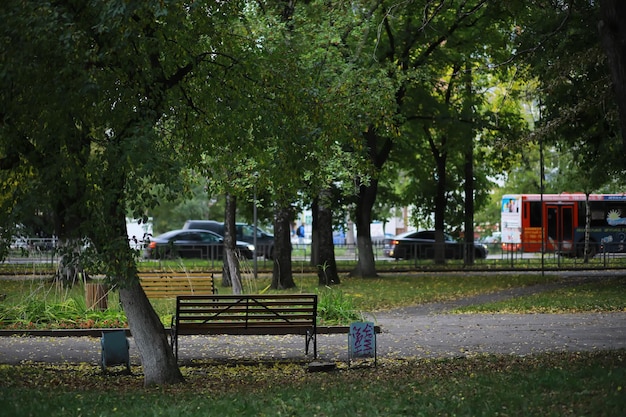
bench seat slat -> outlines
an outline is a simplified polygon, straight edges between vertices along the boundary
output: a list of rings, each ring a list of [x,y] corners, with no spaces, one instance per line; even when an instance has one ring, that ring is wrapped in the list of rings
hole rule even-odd
[[[313,311],[309,312],[300,312],[277,314],[270,312],[250,312],[247,314],[225,314],[217,312],[214,314],[206,314],[190,312],[181,313],[178,319],[179,322],[192,321],[209,321],[250,319],[255,318],[269,320],[276,319],[274,320],[294,318],[305,318],[312,322]]]
[[[294,328],[281,327],[283,328],[271,327],[262,328],[256,327],[233,327],[231,328],[217,328],[213,329],[209,328],[193,329],[180,329],[179,335],[247,335],[264,336],[268,335],[272,336],[277,335],[313,335],[311,328],[298,327]]]
[[[280,320],[282,321],[265,321],[245,320],[240,320],[224,321],[196,322],[187,322],[178,324],[178,328],[181,329],[185,327],[192,327],[196,328],[207,327],[222,327],[241,326],[274,327],[304,326],[312,327],[311,321],[302,319],[289,321]]]
[[[179,324],[179,329],[187,328],[186,329],[218,328],[245,327],[270,328],[279,327],[283,327],[287,328],[292,327],[312,327],[311,321],[283,322],[251,321],[247,322],[239,321],[241,322],[224,322],[202,323],[189,323]]]
[[[312,313],[314,310],[313,306],[309,307],[303,307],[299,306],[292,308],[248,308],[236,306],[236,307],[209,306],[207,307],[199,307],[191,309],[179,309],[179,316],[182,318],[186,314],[201,315],[205,315],[209,316],[213,314],[220,313],[223,315],[260,314],[272,312],[274,314]]]
[[[310,300],[317,296],[314,294],[282,294],[260,295],[256,295],[252,298],[250,294],[246,295],[244,294],[240,295],[228,294],[223,295],[219,295],[219,300],[236,300],[240,299],[261,300],[266,299],[269,301],[277,301],[287,299],[308,299]],[[190,296],[180,296],[179,299],[182,302],[189,300],[196,301],[200,300],[204,298],[214,298],[208,296],[204,297]]]
[[[234,306],[241,305],[246,303],[245,299],[233,299],[231,298],[224,300],[206,295],[200,299],[194,300],[184,300],[180,302],[181,307],[202,306],[206,305],[208,301],[211,305],[230,306]],[[283,305],[287,306],[300,305],[314,305],[316,301],[309,299],[277,300],[267,299],[259,299],[248,303],[249,306],[259,305],[268,306],[272,306],[274,305],[279,306]]]

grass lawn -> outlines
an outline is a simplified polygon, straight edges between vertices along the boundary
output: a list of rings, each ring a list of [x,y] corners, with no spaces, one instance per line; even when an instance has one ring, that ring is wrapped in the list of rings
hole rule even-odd
[[[539,284],[557,283],[565,280],[557,275],[546,274],[484,273],[437,273],[388,273],[372,279],[342,277],[341,284],[333,287],[319,287],[317,275],[301,274],[295,276],[297,287],[288,292],[316,293],[320,295],[320,325],[345,324],[355,320],[364,312],[376,312],[399,307],[446,301],[472,296]],[[97,327],[124,327],[126,318],[120,307],[116,290],[108,293],[108,310],[101,312],[89,310],[85,302],[85,290],[81,284],[69,289],[46,280],[38,279],[0,280],[0,294],[4,299],[0,307],[0,328],[74,328]],[[509,300],[504,302],[475,305],[455,311],[459,313],[476,312],[502,313],[506,312],[527,313],[581,312],[590,311],[626,311],[626,276],[617,276],[609,278],[600,278],[591,283]],[[243,288],[245,293],[278,292],[269,289],[271,278],[266,275],[256,279],[250,278],[244,280]],[[175,308],[175,300],[169,299],[153,300],[153,305],[165,325],[169,325]],[[230,288],[219,286],[219,294],[227,294],[231,292]]]
[[[144,389],[141,376],[102,374],[97,367],[85,364],[52,366],[35,364],[19,366],[0,366],[0,414],[14,417],[27,416],[256,416],[557,416],[623,416],[626,412],[626,351],[543,354],[530,357],[496,356],[432,360],[382,360],[378,367],[344,368],[328,373],[309,373],[301,363],[258,364],[254,365],[200,363],[196,366],[182,368],[187,383],[178,386]]]

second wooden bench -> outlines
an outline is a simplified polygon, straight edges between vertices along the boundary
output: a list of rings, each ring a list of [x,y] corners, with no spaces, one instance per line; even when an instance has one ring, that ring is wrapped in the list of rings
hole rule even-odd
[[[156,299],[157,298],[175,298],[180,295],[199,295],[214,294],[217,292],[214,281],[213,275],[199,274],[190,273],[192,274],[170,272],[152,272],[148,273],[140,273],[139,276],[141,285],[148,298]]]

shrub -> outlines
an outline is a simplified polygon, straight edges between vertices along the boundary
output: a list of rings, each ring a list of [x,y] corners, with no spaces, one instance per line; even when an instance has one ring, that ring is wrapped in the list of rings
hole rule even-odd
[[[358,311],[351,298],[346,297],[342,291],[328,287],[327,287],[319,293],[318,309],[318,315],[322,324],[348,324],[355,321],[361,321],[363,318],[362,313]]]

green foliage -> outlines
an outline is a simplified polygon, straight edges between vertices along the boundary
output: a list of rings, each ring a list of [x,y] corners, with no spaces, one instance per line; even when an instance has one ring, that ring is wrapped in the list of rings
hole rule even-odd
[[[446,3],[432,10],[424,0],[395,5],[392,13],[382,7],[370,9],[357,2],[301,2],[293,9],[268,4],[196,2],[187,9],[174,1],[88,2],[74,7],[56,2],[9,2],[2,10],[2,36],[11,46],[2,57],[2,101],[0,209],[5,228],[21,220],[50,235],[53,224],[76,224],[94,216],[77,235],[108,226],[110,213],[87,213],[86,206],[95,211],[108,199],[122,199],[134,217],[145,216],[151,208],[189,193],[195,175],[209,178],[212,195],[227,192],[249,200],[253,186],[258,188],[262,207],[269,209],[278,198],[289,204],[298,196],[312,195],[333,182],[346,196],[355,193],[355,176],[364,182],[381,174],[383,186],[375,219],[390,217],[384,202],[416,203],[422,223],[433,212],[434,156],[447,154],[447,223],[456,227],[461,217],[462,151],[470,138],[475,141],[477,204],[482,204],[490,175],[501,173],[506,161],[520,162],[517,168],[536,173],[536,163],[526,165],[519,145],[526,123],[519,115],[520,103],[533,103],[534,97],[520,97],[540,73],[539,87],[528,95],[542,94],[543,115],[537,134],[551,140],[559,154],[575,148],[573,162],[585,169],[609,166],[595,161],[620,154],[613,146],[616,115],[606,69],[596,33],[597,2],[573,1],[568,8],[557,2],[472,2]],[[169,210],[181,215],[156,228],[171,228],[185,217],[216,217],[195,201]],[[364,158],[379,168],[382,163],[374,151],[382,149],[387,138],[394,142],[393,167],[379,172],[366,164]],[[106,192],[111,173],[126,173],[125,179]],[[505,66],[515,49],[531,59]],[[413,187],[394,190],[399,176],[412,178]],[[367,144],[361,133],[375,130],[378,140]],[[66,218],[51,219],[56,209]],[[472,95],[464,84],[471,79]],[[426,131],[436,140],[429,144]]]
[[[624,170],[619,129],[619,118],[606,57],[601,45],[598,28],[600,3],[581,0],[568,2],[567,7],[560,3],[533,2],[525,12],[519,15],[519,24],[526,28],[513,38],[521,49],[530,52],[525,58],[531,75],[538,80],[534,98],[538,112],[535,116],[536,128],[531,135],[534,140],[549,144],[560,157],[564,157],[558,173],[561,178],[561,191],[595,191]]]
[[[474,183],[473,196],[476,210],[486,203],[488,192],[492,186],[490,177],[499,174],[506,158],[502,151],[514,149],[520,135],[527,127],[519,103],[520,83],[515,82],[516,72],[492,63],[510,58],[507,42],[514,20],[505,6],[494,3],[478,2],[446,3],[433,10],[424,2],[404,3],[396,7],[391,15],[385,10],[377,10],[377,19],[385,21],[385,31],[371,32],[373,48],[380,61],[394,66],[385,74],[396,81],[394,117],[388,119],[396,122],[391,135],[381,132],[377,145],[386,137],[394,142],[388,162],[378,155],[374,158],[377,164],[388,163],[393,167],[383,169],[382,195],[389,201],[398,201],[414,207],[411,224],[418,227],[432,227],[432,214],[450,229],[458,229],[464,222],[464,192],[466,155],[472,154],[476,162],[471,173]],[[436,196],[445,203],[436,204]]]
[[[13,182],[7,193],[17,190],[7,204],[13,209],[23,206],[31,210],[16,210],[26,213],[36,209],[54,212],[57,235],[63,240],[68,236],[89,237],[101,256],[109,248],[119,256],[121,247],[115,248],[112,242],[122,239],[122,226],[116,223],[126,209],[134,219],[146,216],[146,210],[164,199],[172,199],[187,193],[191,180],[188,167],[197,163],[205,149],[197,152],[197,135],[206,134],[193,129],[199,124],[196,101],[214,104],[201,110],[213,115],[223,78],[211,69],[231,65],[235,55],[229,48],[241,44],[241,38],[230,36],[228,21],[239,15],[231,3],[218,6],[206,0],[185,8],[175,1],[147,1],[142,2],[84,2],[79,5],[51,2],[9,2],[0,11],[0,17],[12,23],[3,26],[1,36],[7,43],[19,46],[2,55],[3,71],[0,77],[3,121],[0,127],[0,154],[3,175],[21,174],[22,187],[16,189]],[[202,80],[201,88],[193,83],[195,75]],[[115,267],[128,268],[124,261]]]

